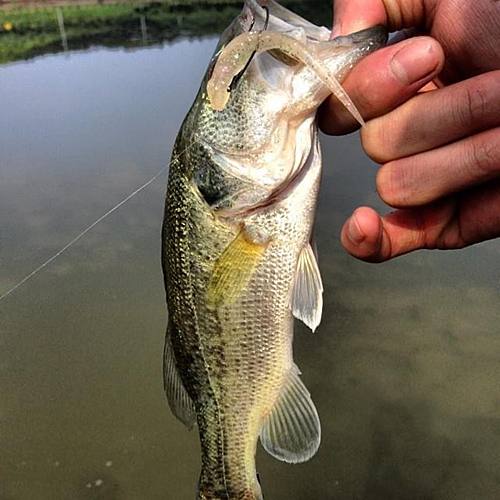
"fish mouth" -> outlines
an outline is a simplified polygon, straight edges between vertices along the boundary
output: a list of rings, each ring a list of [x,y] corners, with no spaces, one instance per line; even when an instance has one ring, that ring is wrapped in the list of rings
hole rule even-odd
[[[238,179],[243,185],[238,193],[227,199],[232,202],[218,207],[217,214],[223,217],[258,211],[286,197],[300,181],[301,175],[305,175],[310,159],[306,158],[310,145],[308,134],[315,138],[314,117],[317,108],[331,91],[347,105],[356,108],[339,84],[356,63],[384,44],[387,39],[387,30],[382,26],[375,26],[350,35],[330,39],[330,29],[319,27],[271,0],[246,0],[243,11],[228,28],[219,43],[207,73],[206,85],[210,111],[208,124],[218,126],[198,128],[199,139],[217,155],[222,155],[216,162],[227,177]],[[223,105],[215,107],[208,87],[214,80],[213,89],[225,97]],[[238,126],[225,127],[226,133],[214,133],[226,120]],[[246,185],[257,185],[260,191],[256,194],[254,189],[247,189]],[[246,119],[238,121],[235,117],[241,115],[243,109]],[[252,41],[258,40],[264,40],[262,45],[252,45]],[[268,163],[271,157],[279,163]],[[250,65],[241,64],[247,60],[251,61]],[[218,72],[212,71],[218,63]],[[364,120],[357,112],[361,124]],[[240,82],[233,86],[235,78]]]

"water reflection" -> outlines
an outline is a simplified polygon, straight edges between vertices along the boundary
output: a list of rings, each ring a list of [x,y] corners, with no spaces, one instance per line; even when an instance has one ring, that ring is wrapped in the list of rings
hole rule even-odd
[[[158,45],[171,42],[182,37],[196,37],[220,34],[238,13],[242,3],[238,0],[175,0],[169,1],[136,4],[124,2],[103,5],[77,1],[71,4],[56,7],[26,8],[21,3],[21,8],[8,8],[0,9],[0,64],[20,60],[25,60],[43,54],[72,50],[82,50],[98,46],[133,49],[145,45]],[[318,24],[328,25],[331,20],[331,0],[282,0],[282,4]]]
[[[496,500],[500,486],[498,454],[500,447],[500,348],[498,300],[498,243],[492,242],[457,253],[420,252],[377,267],[355,261],[342,252],[337,238],[342,223],[354,207],[366,203],[382,209],[373,190],[375,167],[362,154],[356,136],[324,140],[325,166],[316,230],[325,290],[325,317],[315,335],[298,325],[295,348],[297,361],[322,417],[323,443],[317,456],[302,466],[283,465],[259,451],[258,468],[266,498],[308,500],[358,499],[369,500]],[[173,418],[164,401],[161,372],[165,309],[159,253],[164,184],[160,180],[117,212],[49,268],[0,304],[0,403],[0,499],[14,499],[194,499],[199,470],[198,439]],[[131,52],[106,50],[54,55],[0,68],[0,92],[5,98],[2,111],[7,118],[0,136],[0,225],[2,229],[0,290],[5,290],[160,169],[168,159],[173,139],[196,91],[215,39],[201,39]]]
[[[174,484],[172,498],[193,497],[199,460],[196,439],[183,432],[166,407],[162,385],[161,367],[165,319],[164,294],[159,260],[160,232],[165,184],[165,177],[89,233],[78,245],[24,287],[1,303],[0,393],[2,425],[10,431],[0,437],[3,454],[0,458],[0,498],[52,499],[83,498],[168,498]],[[4,111],[11,121],[0,140],[3,157],[0,173],[0,224],[2,230],[2,291],[39,264],[91,222],[160,169],[168,159],[175,134],[197,88],[205,64],[213,49],[214,40],[181,41],[169,49],[152,48],[134,52],[97,51],[46,57],[29,64],[18,64],[0,68],[0,87],[3,95],[9,95]],[[178,458],[189,452],[185,463]]]

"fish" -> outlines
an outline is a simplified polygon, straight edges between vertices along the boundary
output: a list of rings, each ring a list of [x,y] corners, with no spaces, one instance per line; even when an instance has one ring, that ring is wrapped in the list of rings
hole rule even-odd
[[[242,11],[222,34],[193,104],[183,122],[174,145],[168,180],[162,236],[162,257],[168,313],[168,321],[164,352],[164,388],[172,413],[189,428],[198,427],[201,450],[201,471],[196,500],[261,500],[263,496],[257,474],[255,457],[258,441],[275,458],[292,464],[309,460],[318,449],[322,435],[318,413],[293,358],[294,317],[302,321],[314,331],[321,321],[323,287],[312,238],[312,233],[322,166],[315,112],[332,90],[353,108],[339,84],[357,62],[387,42],[387,31],[381,26],[330,40],[330,30],[313,24],[271,0],[246,0]]]

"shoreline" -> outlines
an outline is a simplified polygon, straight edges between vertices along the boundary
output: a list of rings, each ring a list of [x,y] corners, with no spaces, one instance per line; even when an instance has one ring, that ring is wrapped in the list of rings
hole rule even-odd
[[[194,4],[206,3],[207,6],[220,4],[231,5],[243,4],[243,0],[155,0],[16,0],[11,1],[7,0],[0,0],[0,10],[19,9],[38,9],[60,7],[77,7],[81,6],[114,5],[122,4],[129,5],[142,5],[155,3],[159,3],[174,6],[188,6]]]

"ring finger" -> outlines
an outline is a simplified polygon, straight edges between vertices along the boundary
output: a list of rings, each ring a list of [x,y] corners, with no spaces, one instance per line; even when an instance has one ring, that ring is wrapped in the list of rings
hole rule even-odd
[[[456,142],[422,153],[386,163],[378,171],[376,183],[379,196],[390,206],[404,208],[417,206],[429,203],[455,192],[483,183],[491,179],[500,178],[500,126]]]

